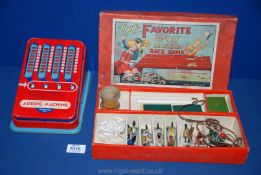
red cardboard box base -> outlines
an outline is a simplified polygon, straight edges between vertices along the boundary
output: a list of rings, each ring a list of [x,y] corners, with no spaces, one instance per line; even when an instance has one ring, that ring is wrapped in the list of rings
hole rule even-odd
[[[243,164],[246,160],[249,150],[247,141],[231,91],[227,90],[232,54],[237,23],[237,18],[233,16],[202,14],[179,13],[143,12],[101,12],[100,17],[99,50],[99,67],[97,99],[92,144],[92,159],[138,160],[157,161],[227,163]],[[193,134],[192,127],[196,133],[203,132],[197,129],[198,125],[183,120],[180,115],[184,118],[195,120],[215,119],[223,126],[230,129],[242,142],[235,146],[221,147],[212,147],[192,142],[199,134]],[[120,90],[119,109],[102,109],[100,95],[101,89],[109,85],[115,86]],[[204,101],[200,108],[201,112],[176,112],[173,107],[191,104],[194,100]],[[145,110],[144,106],[149,104],[158,105],[171,105],[170,111]],[[166,140],[170,135],[170,126],[174,128],[175,143],[170,145]],[[155,144],[159,129],[163,135],[161,145]],[[184,133],[188,130],[191,132],[189,143]],[[130,135],[133,131],[135,135],[134,142],[129,142]],[[207,101],[211,98],[217,100],[214,104]],[[103,132],[104,127],[111,130],[109,132]],[[222,111],[210,111],[213,107]],[[149,143],[145,140],[151,139]],[[112,134],[108,136],[110,132],[117,135]]]
[[[152,147],[131,147],[127,145],[125,146],[106,145],[100,144],[94,144],[92,147],[92,155],[94,159],[99,159],[122,160],[135,160],[150,161],[183,162],[195,162],[216,163],[239,164],[243,164],[246,160],[248,152],[248,149],[236,148],[213,148],[209,149],[203,148],[190,148],[184,147],[172,148],[168,147],[164,148]]]

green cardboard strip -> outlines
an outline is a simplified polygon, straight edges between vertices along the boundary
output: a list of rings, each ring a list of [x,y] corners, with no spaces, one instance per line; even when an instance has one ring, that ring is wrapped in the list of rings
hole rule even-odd
[[[177,111],[183,106],[181,105],[173,105],[173,106],[170,104],[144,104],[143,107],[144,111]],[[199,105],[193,105],[191,106],[187,106],[186,108],[182,109],[182,111],[191,112],[202,112],[202,107]]]
[[[229,112],[227,103],[225,97],[206,97],[206,99],[209,113],[210,112]]]
[[[189,112],[202,112],[202,108],[201,105],[190,105],[192,106],[188,106],[182,109],[182,111]],[[173,105],[172,107],[173,111],[179,111],[180,109],[183,105]]]
[[[143,104],[143,107],[144,111],[172,111],[171,105],[169,104]]]

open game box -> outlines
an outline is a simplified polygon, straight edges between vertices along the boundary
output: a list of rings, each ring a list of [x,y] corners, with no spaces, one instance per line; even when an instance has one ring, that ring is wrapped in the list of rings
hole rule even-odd
[[[137,12],[102,12],[100,16],[99,37],[99,53],[98,86],[96,108],[92,146],[92,155],[94,159],[114,159],[160,161],[235,163],[244,163],[247,158],[249,148],[231,91],[227,89],[229,80],[230,68],[237,23],[237,18],[233,16],[183,13]]]

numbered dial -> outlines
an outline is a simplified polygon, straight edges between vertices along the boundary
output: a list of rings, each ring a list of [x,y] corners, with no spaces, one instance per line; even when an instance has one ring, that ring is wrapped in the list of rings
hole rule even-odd
[[[55,49],[54,58],[52,67],[52,71],[51,78],[54,80],[58,80],[60,71],[61,62],[63,51],[63,47],[61,45],[57,45]]]
[[[33,43],[30,47],[28,56],[27,61],[26,67],[24,75],[26,78],[30,80],[32,77],[34,66],[35,60],[36,60],[38,45]]]
[[[74,61],[74,60],[76,49],[74,46],[69,46],[68,49],[68,51],[66,59],[66,65],[65,69],[64,78],[66,81],[71,81],[73,71]]]
[[[41,60],[38,74],[38,78],[42,80],[44,80],[46,75],[47,70],[48,62],[50,51],[50,45],[45,44],[44,46],[43,44],[43,48],[41,56]]]

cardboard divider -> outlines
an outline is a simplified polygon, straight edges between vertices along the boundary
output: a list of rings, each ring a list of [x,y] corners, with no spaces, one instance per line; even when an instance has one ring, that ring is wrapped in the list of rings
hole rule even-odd
[[[232,114],[236,113],[236,111],[231,91],[200,91],[202,92],[197,91],[189,90],[185,92],[183,91],[163,91],[165,92],[158,91],[154,91],[150,90],[144,91],[134,89],[134,90],[126,88],[120,88],[121,92],[121,96],[119,100],[120,108],[116,110],[101,109],[100,105],[101,99],[98,92],[97,98],[99,99],[97,105],[98,111],[105,111],[116,112],[125,111],[146,113],[152,111],[168,113],[169,112],[176,112],[184,105],[190,104],[196,99],[205,101],[204,105],[198,105],[192,108],[187,108],[184,112],[194,112],[215,113],[219,113]],[[208,110],[209,106],[208,98],[212,98],[212,105],[221,105],[221,110]],[[222,105],[225,105],[225,109],[226,110],[222,111]],[[144,109],[144,107],[145,106],[148,108]]]

